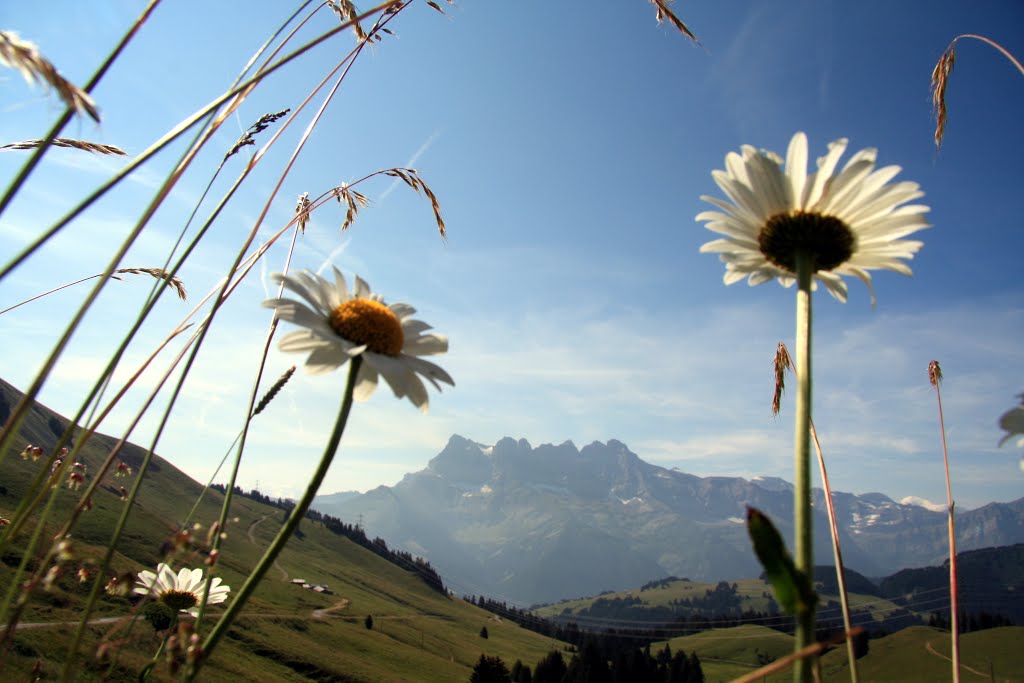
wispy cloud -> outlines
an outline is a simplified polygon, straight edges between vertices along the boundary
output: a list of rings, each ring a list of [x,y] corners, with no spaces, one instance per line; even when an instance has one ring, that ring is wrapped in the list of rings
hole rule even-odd
[[[418,161],[440,136],[440,130],[435,130],[413,154],[406,162],[404,166],[407,168],[413,168]],[[395,179],[380,195],[377,200],[378,203],[383,203],[398,186],[404,184],[401,180]]]

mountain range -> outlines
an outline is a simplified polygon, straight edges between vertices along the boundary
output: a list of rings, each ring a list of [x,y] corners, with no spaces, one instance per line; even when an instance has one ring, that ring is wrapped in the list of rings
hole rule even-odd
[[[570,441],[533,447],[524,439],[504,438],[490,447],[455,434],[422,471],[408,474],[394,487],[381,486],[358,496],[350,492],[320,497],[313,503],[316,510],[348,520],[360,519],[368,533],[385,537],[390,544],[430,560],[453,590],[466,594],[482,594],[525,606],[636,586],[669,575],[704,581],[756,576],[762,571],[752,551],[743,520],[748,504],[768,515],[792,544],[792,487],[779,478],[700,477],[646,463],[620,441],[594,442],[580,449]],[[855,494],[833,492],[845,564],[867,576],[885,576],[904,568],[939,564],[947,555],[947,513],[916,504],[900,503],[880,493]],[[1024,542],[1024,498],[957,512],[958,550]],[[815,563],[832,564],[823,492],[815,489]]]

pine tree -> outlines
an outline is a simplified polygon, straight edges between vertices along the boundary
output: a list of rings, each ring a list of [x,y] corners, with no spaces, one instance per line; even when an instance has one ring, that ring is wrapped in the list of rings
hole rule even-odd
[[[474,668],[468,683],[513,683],[506,665],[498,656],[488,656],[482,654]]]
[[[552,650],[549,654],[544,657],[535,667],[533,677],[533,683],[562,683],[566,673],[567,668],[560,652],[556,650]]]

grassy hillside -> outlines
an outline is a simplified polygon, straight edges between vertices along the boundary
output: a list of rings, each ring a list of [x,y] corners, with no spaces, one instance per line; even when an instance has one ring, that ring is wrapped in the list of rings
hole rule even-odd
[[[868,654],[858,661],[860,679],[866,682],[898,681],[902,683],[928,683],[951,679],[949,633],[922,626],[908,628],[889,636],[871,641]],[[700,659],[707,683],[723,682],[751,672],[760,666],[759,656],[779,658],[792,651],[792,638],[763,627],[747,625],[728,629],[719,629],[667,641],[673,651],[696,652]],[[990,681],[990,671],[997,683],[1019,683],[1024,680],[1024,650],[1019,646],[1024,640],[1024,627],[1004,627],[962,635],[961,641],[962,681]],[[836,647],[822,658],[823,679],[827,681],[850,680],[845,649]],[[781,683],[793,679],[789,670],[764,678],[767,683]],[[652,645],[652,650],[660,649],[663,643]]]
[[[417,576],[309,520],[305,520],[206,667],[202,679],[213,681],[253,680],[256,671],[260,681],[344,680],[349,681],[466,681],[480,654],[498,655],[510,665],[518,658],[532,664],[559,644],[496,618],[486,611],[431,589]],[[21,621],[44,626],[18,628],[6,659],[5,674],[30,671],[38,662],[45,676],[55,676],[65,660],[74,627],[62,622],[75,622],[93,582],[79,583],[74,576],[79,567],[95,570],[110,541],[110,534],[124,505],[118,487],[133,485],[144,451],[131,445],[121,456],[134,469],[131,479],[106,478],[93,498],[93,506],[73,531],[73,557],[51,592],[36,591]],[[163,556],[161,547],[177,531],[203,488],[167,462],[157,457],[151,466],[112,565],[119,572],[153,569]],[[237,589],[285,518],[282,510],[236,495],[217,570],[225,583]],[[161,642],[147,622],[125,620],[91,626],[80,660],[90,668],[82,680],[97,680],[110,665],[93,658],[99,642],[108,642],[114,663],[110,680],[134,680]],[[0,465],[0,515],[10,518],[29,482],[43,464],[17,457],[24,442],[52,446],[65,421],[39,405],[24,427],[16,449]],[[28,535],[22,532],[0,561],[0,589],[5,593],[11,585]],[[85,447],[81,458],[92,477],[115,440],[97,435]],[[193,520],[204,527],[194,535],[200,540],[219,512],[222,494],[208,491]],[[129,598],[104,596],[95,616],[124,617],[134,611]],[[79,495],[63,486],[55,488],[56,520],[62,520]],[[173,566],[201,566],[202,558],[187,549],[177,555]],[[290,584],[293,577],[328,586],[332,594],[321,594]],[[17,399],[13,389],[0,383],[0,415]],[[150,680],[169,679],[162,664]],[[52,537],[58,528],[50,524],[42,537]],[[372,631],[364,625],[366,615],[374,617]],[[478,636],[484,625],[489,633],[487,640]]]
[[[690,614],[700,610],[680,606],[685,600],[697,605],[709,591],[714,592],[719,584],[684,580],[675,580],[660,583],[644,590],[631,590],[605,594],[596,597],[566,601],[540,607],[534,610],[538,615],[548,618],[560,617],[577,619],[581,625],[606,621],[605,616],[615,611],[609,604],[617,600],[634,603],[629,619],[642,619],[644,610],[652,611],[651,623],[666,623],[672,620],[667,616],[669,609],[681,614]],[[758,579],[742,579],[728,582],[730,588],[735,585],[735,600],[729,609],[712,609],[711,613],[767,612],[771,603],[771,588],[765,581]],[[900,608],[892,602],[874,595],[852,593],[849,597],[852,609],[869,611],[874,619],[882,620]],[[837,607],[820,609],[820,619],[828,620],[842,617]],[[821,594],[821,605],[840,600],[837,595]]]

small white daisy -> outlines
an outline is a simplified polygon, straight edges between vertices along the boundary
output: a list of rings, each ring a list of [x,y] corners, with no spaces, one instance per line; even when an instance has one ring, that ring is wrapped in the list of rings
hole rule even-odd
[[[176,575],[166,563],[159,563],[156,573],[146,570],[139,573],[133,593],[152,596],[175,611],[189,612],[193,617],[198,615],[198,605],[204,593],[206,582],[201,568],[190,569],[182,568]],[[207,604],[224,603],[230,590],[228,586],[222,585],[220,577],[214,577],[211,581]]]
[[[381,375],[398,398],[406,397],[424,413],[428,407],[428,395],[420,376],[424,377],[440,391],[439,381],[454,386],[454,382],[444,369],[420,357],[444,353],[448,350],[448,337],[437,333],[424,334],[432,326],[411,317],[416,309],[404,303],[384,304],[381,296],[373,293],[365,281],[356,276],[354,290],[350,292],[344,277],[335,267],[333,283],[309,271],[289,276],[274,273],[273,278],[300,297],[302,301],[283,298],[264,301],[264,306],[275,309],[278,318],[306,328],[292,332],[282,338],[279,347],[284,352],[309,353],[304,366],[308,373],[317,374],[334,370],[346,364],[350,358],[361,355],[363,359],[354,393],[356,400],[366,400],[374,391]]]
[[[800,131],[793,136],[784,161],[775,153],[743,145],[741,155],[731,151],[725,158],[726,171],[712,171],[713,178],[730,201],[707,196],[700,197],[723,211],[704,211],[695,218],[725,237],[704,244],[699,251],[717,253],[726,265],[725,284],[732,284],[746,278],[751,286],[775,279],[788,288],[795,282],[795,252],[802,250],[812,255],[816,281],[821,282],[836,299],[846,302],[847,288],[840,275],[855,275],[867,285],[875,302],[869,270],[880,269],[911,275],[911,270],[901,259],[911,259],[924,243],[899,239],[928,226],[923,214],[929,210],[928,206],[904,203],[924,196],[915,182],[888,183],[902,170],[896,165],[875,170],[877,150],[868,148],[855,153],[838,173],[835,169],[848,144],[846,138],[830,143],[828,153],[817,160],[817,171],[807,174],[807,137]]]

